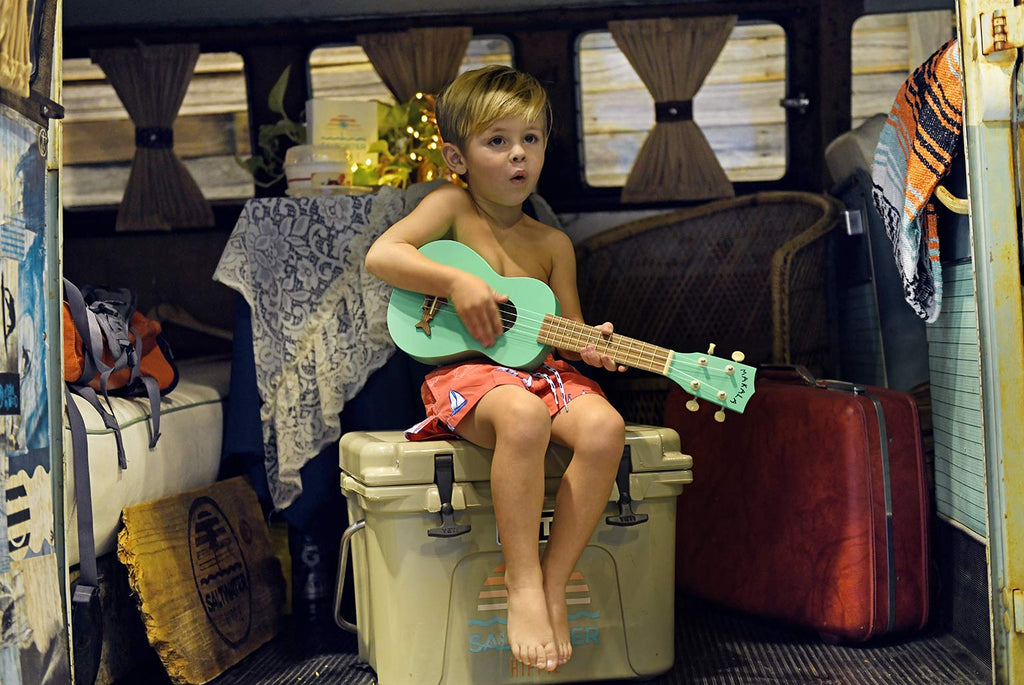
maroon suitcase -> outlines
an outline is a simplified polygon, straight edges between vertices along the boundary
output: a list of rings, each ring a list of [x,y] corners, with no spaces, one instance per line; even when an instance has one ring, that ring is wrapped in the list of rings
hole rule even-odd
[[[815,381],[802,369],[759,369],[755,392],[742,415],[729,415],[724,423],[710,422],[706,411],[691,413],[684,406],[690,396],[675,388],[665,403],[664,425],[679,431],[683,451],[692,455],[694,481],[678,500],[676,585],[684,593],[758,615],[780,619],[814,629],[829,641],[859,642],[890,633],[921,628],[928,618],[928,506],[917,408],[909,394],[888,389],[831,381]]]

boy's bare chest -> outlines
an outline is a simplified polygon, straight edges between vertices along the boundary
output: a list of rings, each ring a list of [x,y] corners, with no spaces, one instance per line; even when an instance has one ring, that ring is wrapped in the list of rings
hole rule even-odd
[[[496,242],[489,245],[485,242],[478,246],[470,245],[475,251],[483,257],[498,274],[507,277],[531,277],[547,282],[549,275],[543,264],[534,251],[503,245]]]
[[[506,277],[529,277],[548,282],[550,276],[548,262],[536,241],[531,241],[528,236],[510,235],[495,236],[490,230],[460,236],[460,241],[465,243],[487,261],[490,266],[500,275]]]

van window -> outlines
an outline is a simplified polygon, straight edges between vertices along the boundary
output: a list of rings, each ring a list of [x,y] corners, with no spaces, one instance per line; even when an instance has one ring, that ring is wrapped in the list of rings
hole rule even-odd
[[[897,93],[909,74],[952,37],[955,30],[955,13],[947,10],[868,15],[857,18],[852,31],[852,98],[851,102],[852,126],[856,127],[875,114],[888,114]]]
[[[322,46],[313,50],[310,56],[310,79],[313,98],[338,98],[364,100],[377,100],[394,105],[395,99],[377,74],[361,46],[357,45]],[[478,36],[471,39],[459,73],[491,64],[512,64],[512,42],[504,36]]]
[[[100,68],[87,58],[70,58],[63,61],[63,96],[65,105],[62,194],[64,208],[118,205],[122,199],[135,150],[134,126],[118,96]],[[248,109],[242,57],[236,53],[201,53],[174,126],[174,149],[209,200],[245,199],[254,195],[253,178],[235,162],[235,155],[249,155]]]
[[[785,110],[779,104],[785,96],[786,47],[784,30],[778,24],[765,22],[737,25],[693,101],[693,115],[732,182],[779,179],[784,175],[786,164]],[[576,44],[583,138],[584,179],[591,186],[622,186],[644,141],[655,122],[654,100],[607,30],[584,33]]]

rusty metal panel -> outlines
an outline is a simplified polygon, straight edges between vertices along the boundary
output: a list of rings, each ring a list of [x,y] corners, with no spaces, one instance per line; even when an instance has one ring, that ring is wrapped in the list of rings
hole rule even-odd
[[[1018,218],[1016,211],[1020,187],[1015,151],[1019,135],[1019,118],[1014,100],[1018,50],[993,37],[993,17],[1001,15],[1011,22],[1020,21],[1012,0],[960,0],[958,5],[965,88],[964,125],[967,155],[969,195],[981,359],[982,410],[987,491],[994,676],[997,683],[1024,682],[1024,640],[1014,630],[1013,590],[1024,587],[1024,457],[1024,423],[1020,419],[1024,405],[1024,327],[1022,311]],[[999,34],[1010,37],[1018,35],[1019,27],[1000,22]],[[1002,43],[985,55],[989,43]]]

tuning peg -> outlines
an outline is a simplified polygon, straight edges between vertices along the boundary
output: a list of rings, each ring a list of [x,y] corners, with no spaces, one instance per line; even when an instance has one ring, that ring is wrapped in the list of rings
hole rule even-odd
[[[709,346],[707,353],[709,355],[713,355],[715,350],[716,344],[714,343],[710,343]]]
[[[720,390],[716,393],[716,397],[721,401],[723,402],[728,398],[727,394],[724,390]]]
[[[743,362],[745,358],[745,354],[742,352],[737,350],[732,353],[731,358],[734,361],[738,363]]]
[[[714,413],[714,417],[715,421],[721,423],[725,421],[725,414],[724,410],[720,409]]]
[[[731,365],[726,365],[724,368],[724,372],[728,375],[733,375],[735,372],[735,366]]]
[[[697,361],[697,365],[704,367],[708,366],[708,359],[705,357],[699,357]]]
[[[695,391],[700,389],[701,385],[700,381],[695,379],[692,379],[689,384],[691,388]]]
[[[688,410],[692,412],[695,412],[699,410],[699,405],[695,397],[687,401],[685,405]]]

